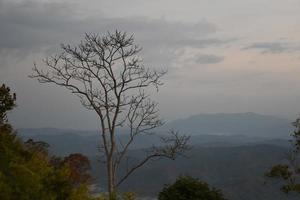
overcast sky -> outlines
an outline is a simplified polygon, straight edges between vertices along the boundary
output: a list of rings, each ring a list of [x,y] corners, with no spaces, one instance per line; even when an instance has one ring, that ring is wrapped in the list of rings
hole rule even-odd
[[[184,1],[180,0],[73,0],[57,1],[51,0],[0,0],[0,82],[7,83],[17,94],[19,107],[11,114],[10,119],[17,128],[36,127],[44,127],[93,129],[98,127],[95,114],[82,108],[79,100],[68,91],[53,85],[42,85],[28,77],[32,72],[33,62],[41,63],[41,58],[59,52],[60,43],[78,44],[85,32],[102,34],[108,31],[121,30],[135,35],[136,43],[143,47],[142,55],[144,59],[144,64],[150,67],[159,67],[169,70],[164,79],[165,85],[153,97],[159,102],[161,115],[167,120],[177,119],[200,113],[219,113],[254,112],[294,119],[300,112],[300,0],[188,0]]]

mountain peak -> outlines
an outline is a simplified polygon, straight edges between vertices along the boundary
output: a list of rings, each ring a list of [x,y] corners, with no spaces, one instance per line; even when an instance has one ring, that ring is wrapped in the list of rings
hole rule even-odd
[[[169,122],[164,128],[173,128],[182,132],[188,133],[193,135],[204,134],[233,135],[237,134],[250,136],[271,137],[288,137],[292,130],[292,126],[289,120],[277,117],[250,112],[244,113],[220,113],[198,114],[184,119],[180,119]]]

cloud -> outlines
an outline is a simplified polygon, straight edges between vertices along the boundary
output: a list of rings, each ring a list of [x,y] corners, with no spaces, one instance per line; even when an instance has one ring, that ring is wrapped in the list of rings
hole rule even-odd
[[[199,64],[214,64],[222,62],[224,59],[224,57],[213,55],[204,54],[200,54],[199,56],[198,54],[195,60],[196,63]]]
[[[288,52],[293,52],[298,51],[300,50],[300,46],[286,42],[256,42],[258,43],[254,43],[244,48],[244,50],[255,49],[260,50],[261,53],[267,53],[276,54]]]
[[[18,108],[20,110],[15,119],[22,124],[41,125],[55,123],[62,127],[66,125],[68,121],[72,122],[77,121],[91,121],[96,123],[96,120],[77,110],[77,99],[73,97],[68,96],[65,91],[50,86],[44,92],[45,86],[41,86],[32,80],[28,79],[26,75],[31,74],[32,63],[34,60],[39,63],[42,54],[52,54],[57,52],[60,43],[76,44],[80,42],[85,32],[104,34],[108,31],[114,31],[117,29],[134,35],[137,44],[143,47],[142,55],[145,65],[150,66],[161,67],[168,70],[171,74],[175,71],[180,76],[184,76],[175,65],[179,65],[185,68],[189,64],[194,65],[194,60],[190,63],[183,63],[179,60],[184,60],[187,55],[185,52],[193,52],[190,55],[200,54],[206,48],[221,46],[231,41],[226,38],[218,37],[218,28],[216,25],[204,20],[194,23],[189,23],[178,21],[172,21],[162,18],[140,17],[118,17],[108,16],[102,13],[94,15],[90,13],[81,15],[82,8],[78,8],[75,3],[65,3],[49,1],[29,0],[24,1],[20,0],[16,1],[12,0],[0,0],[0,73],[0,80],[8,80],[9,85],[14,85],[19,96],[24,100],[20,100],[21,104]],[[209,53],[207,56],[203,55],[198,58],[198,62],[217,62],[217,57]],[[25,121],[22,113],[32,113]],[[43,102],[43,106],[36,106],[38,102]],[[70,106],[68,110],[59,108]],[[81,127],[84,123],[74,123]],[[5,58],[8,67],[4,69],[5,63]],[[36,97],[32,102],[32,93]],[[81,115],[76,115],[77,111]],[[191,70],[186,72],[193,73]],[[40,112],[47,113],[44,115]],[[172,92],[172,85],[170,89]]]
[[[47,45],[52,44],[55,39],[60,33],[62,31],[68,30],[73,25],[73,20],[71,20],[66,13],[71,13],[69,5],[64,3],[38,3],[31,1],[14,2],[14,1],[9,2],[1,0],[0,17],[0,25],[1,27],[0,32],[1,36],[0,41],[0,50],[13,50],[22,49],[32,50]]]
[[[0,79],[15,89],[19,97],[18,116],[18,121],[25,126],[51,126],[55,123],[62,127],[68,124],[80,127],[96,119],[76,110],[80,104],[74,96],[68,96],[64,89],[59,89],[53,86],[40,85],[27,77],[31,72],[33,60],[39,63],[41,58],[59,51],[60,43],[77,44],[83,37],[85,32],[92,32],[101,34],[118,29],[134,35],[137,44],[143,46],[142,57],[146,66],[167,68],[169,73],[164,80],[165,84],[157,96],[158,101],[162,104],[162,111],[176,117],[200,111],[239,111],[255,108],[251,111],[267,110],[288,109],[295,113],[294,108],[299,99],[293,92],[298,84],[299,80],[296,75],[298,71],[298,60],[292,59],[300,48],[300,43],[290,41],[285,38],[292,38],[297,39],[295,24],[292,19],[297,18],[298,12],[291,13],[288,6],[278,4],[278,8],[288,11],[288,16],[276,13],[278,20],[271,17],[276,4],[267,12],[262,13],[266,18],[254,27],[249,27],[250,23],[262,17],[251,16],[242,9],[234,9],[233,15],[228,16],[224,11],[224,6],[238,8],[246,8],[250,3],[254,10],[256,5],[250,0],[237,5],[237,0],[222,3],[206,3],[202,1],[192,2],[188,5],[182,1],[137,1],[131,2],[116,0],[109,1],[97,0],[86,1],[72,0],[0,0]],[[253,51],[275,55],[256,59],[252,64],[253,55],[249,51]],[[285,39],[276,40],[272,34],[273,29],[278,31]],[[208,20],[197,20],[204,17],[220,24],[220,27]],[[244,47],[244,51],[240,51],[243,41],[249,41]],[[282,100],[286,97],[292,99],[294,103]],[[242,40],[230,39],[236,35]],[[232,28],[233,24],[237,25],[238,29]],[[212,67],[208,64],[220,63]],[[272,28],[264,29],[271,24]],[[284,56],[276,56],[284,52]],[[259,0],[255,0],[259,6]],[[294,86],[293,90],[289,89]]]
[[[143,55],[148,63],[155,65],[159,64],[166,65],[171,65],[179,55],[175,52],[187,47],[198,49],[225,44],[229,42],[229,40],[215,37],[215,34],[218,29],[215,25],[204,20],[194,23],[186,23],[175,21],[168,21],[164,19],[152,19],[145,17],[130,17],[118,18],[108,17],[100,13],[98,16],[81,17],[75,4],[68,3],[29,1],[21,1],[17,2],[0,0],[0,36],[0,56],[5,57],[6,54],[17,53],[17,56],[22,57],[31,53],[40,52],[46,52],[52,49],[56,49],[60,43],[64,42],[74,44],[78,43],[85,32],[94,32],[102,34],[108,31],[122,30],[135,35],[137,43],[144,47]]]

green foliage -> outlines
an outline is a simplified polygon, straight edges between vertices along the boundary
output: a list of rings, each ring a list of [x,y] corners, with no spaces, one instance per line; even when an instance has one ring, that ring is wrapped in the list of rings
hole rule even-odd
[[[76,182],[74,179],[72,166],[71,168],[69,164],[66,164],[63,159],[58,166],[52,164],[51,159],[45,149],[41,149],[34,146],[29,146],[28,143],[24,143],[17,138],[15,134],[7,132],[1,132],[0,137],[0,199],[21,200],[41,200],[39,199],[48,200],[85,200],[92,199],[89,194],[88,186],[86,181],[79,178],[77,173]]]
[[[120,194],[114,193],[113,199],[118,200],[136,200],[136,194],[132,192],[126,192],[122,194]],[[112,198],[108,196],[110,195],[108,194],[103,194],[103,193],[95,200],[108,200]]]
[[[197,179],[187,176],[181,176],[171,185],[166,185],[160,193],[158,199],[161,200],[192,200],[190,199],[197,200],[225,200],[225,199],[220,191],[215,189],[216,188],[210,188],[208,184]]]
[[[69,156],[64,159],[52,158],[48,155],[47,144],[43,142],[36,142],[32,140],[24,142],[18,138],[7,121],[6,116],[7,111],[11,110],[15,105],[15,94],[11,95],[9,88],[4,85],[0,89],[0,199],[3,200],[90,200],[95,199],[90,196],[90,194],[87,183],[87,172],[89,164],[87,158],[78,154]],[[56,163],[52,161],[56,159]],[[82,177],[80,173],[83,173]]]
[[[7,111],[11,110],[15,107],[15,103],[16,97],[15,93],[11,94],[10,92],[10,88],[6,86],[3,84],[0,88],[0,125],[6,122],[7,119],[6,118]]]
[[[131,192],[127,192],[123,194],[122,197],[123,200],[135,200],[136,198],[136,197],[135,193]]]
[[[293,125],[295,128],[295,129],[292,135],[293,139],[292,143],[294,147],[294,153],[298,153],[300,149],[300,118],[298,118],[293,124]]]
[[[279,164],[275,165],[266,173],[266,177],[277,179],[282,181],[283,183],[281,187],[281,191],[285,193],[294,192],[300,193],[300,180],[299,182],[300,174],[299,156],[300,146],[300,118],[298,118],[293,124],[295,128],[295,130],[292,135],[293,139],[292,142],[291,140],[294,149],[292,151],[287,159],[287,163],[285,164]]]

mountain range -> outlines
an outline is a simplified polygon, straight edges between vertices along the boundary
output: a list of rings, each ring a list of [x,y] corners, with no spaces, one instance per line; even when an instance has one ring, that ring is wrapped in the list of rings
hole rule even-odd
[[[298,199],[292,195],[287,196],[279,191],[279,187],[280,183],[267,180],[263,175],[271,166],[284,160],[287,153],[290,147],[289,136],[293,129],[290,121],[285,119],[251,113],[238,113],[234,114],[202,114],[169,122],[162,128],[158,130],[158,134],[164,134],[168,129],[172,128],[186,134],[191,134],[190,144],[192,148],[187,152],[186,157],[179,157],[176,161],[164,160],[155,161],[145,166],[135,173],[121,186],[120,190],[125,191],[135,191],[141,196],[155,197],[164,184],[170,184],[180,175],[189,175],[200,179],[219,189],[221,189],[227,198],[233,200],[277,200]],[[29,138],[45,141],[50,144],[50,152],[57,155],[64,156],[69,154],[78,152],[86,155],[90,158],[92,165],[92,172],[95,182],[100,189],[104,187],[106,178],[104,166],[98,161],[99,155],[97,148],[99,144],[100,138],[96,131],[65,130],[59,129],[47,128],[43,129],[19,129],[18,134],[25,140]],[[144,149],[154,144],[159,145],[159,139],[149,135],[139,136],[130,150],[130,155],[136,159],[140,158]],[[122,135],[118,135],[119,141],[124,141],[128,139],[127,131],[122,131]]]

